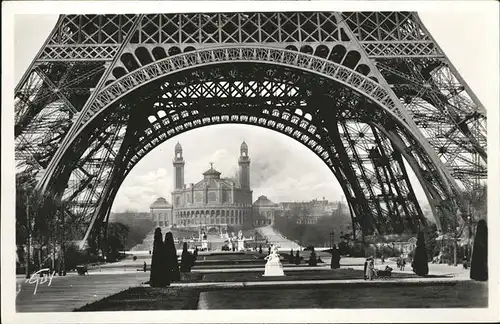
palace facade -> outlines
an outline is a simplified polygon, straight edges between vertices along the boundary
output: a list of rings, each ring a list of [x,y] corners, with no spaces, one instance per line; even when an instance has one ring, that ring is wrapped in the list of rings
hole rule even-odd
[[[270,225],[274,224],[275,217],[282,214],[282,207],[278,204],[271,201],[265,196],[261,194],[254,203],[252,207],[253,221],[253,226],[261,226]]]
[[[338,209],[341,203],[331,203],[326,200],[314,200],[307,202],[288,202],[274,203],[262,194],[256,201],[252,203],[252,191],[250,187],[250,159],[248,153],[248,146],[244,141],[240,147],[240,155],[238,161],[239,170],[236,178],[221,177],[221,173],[215,169],[212,163],[209,169],[202,174],[203,178],[196,183],[192,183],[187,186],[184,180],[184,173],[185,163],[182,146],[178,142],[175,147],[173,163],[174,175],[174,189],[172,193],[172,205],[163,197],[158,198],[150,207],[151,217],[155,226],[165,227],[174,225],[184,227],[195,227],[201,230],[207,230],[213,228],[223,231],[229,226],[233,228],[248,228],[269,225],[273,225],[277,216],[298,216],[297,223],[316,224],[319,218],[332,214],[333,210]]]
[[[160,197],[150,206],[150,210],[151,218],[155,227],[165,227],[173,224],[172,211],[172,205],[168,203],[166,199],[162,197]]]
[[[213,227],[217,228],[238,227],[252,227],[252,191],[250,187],[250,161],[247,144],[243,142],[240,147],[240,156],[238,160],[239,170],[237,179],[221,177],[221,173],[215,169],[212,163],[209,169],[203,173],[203,177],[199,182],[186,185],[184,181],[184,170],[185,164],[182,147],[178,142],[175,148],[175,155],[173,160],[174,174],[174,189],[172,193],[171,219],[155,215],[159,213],[166,214],[164,208],[158,208],[158,200],[151,207],[152,217],[163,221],[165,226],[172,225],[189,227],[208,228]]]

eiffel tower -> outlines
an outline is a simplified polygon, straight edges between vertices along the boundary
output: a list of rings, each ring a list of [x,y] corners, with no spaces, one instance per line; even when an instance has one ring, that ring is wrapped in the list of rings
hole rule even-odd
[[[107,223],[113,201],[121,184],[132,168],[155,147],[183,132],[209,125],[231,123],[255,125],[282,133],[306,146],[323,161],[337,178],[352,212],[353,224],[364,235],[415,232],[422,226],[428,226],[409,179],[406,161],[425,192],[438,228],[445,228],[446,216],[466,213],[461,193],[475,190],[487,176],[486,119],[485,109],[414,12],[242,12],[238,13],[199,13],[108,15],[62,15],[41,49],[15,89],[15,149],[18,185],[30,185],[63,201],[64,215],[81,224],[75,236],[85,242]]]

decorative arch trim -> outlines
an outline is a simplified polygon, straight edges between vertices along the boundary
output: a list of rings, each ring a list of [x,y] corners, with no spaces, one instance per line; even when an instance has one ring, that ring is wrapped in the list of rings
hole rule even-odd
[[[228,63],[245,63],[252,62],[278,65],[314,73],[340,83],[371,99],[391,115],[399,122],[410,128],[403,114],[398,108],[398,104],[384,88],[383,86],[362,74],[337,63],[316,56],[281,48],[249,46],[229,46],[204,49],[168,57],[162,59],[141,67],[125,75],[104,87],[96,96],[93,103],[86,110],[82,111],[74,130],[67,142],[62,144],[60,152],[55,154],[53,161],[40,184],[44,191],[54,171],[54,166],[59,164],[63,156],[74,140],[92,121],[98,115],[120,99],[137,89],[153,81],[169,75],[198,67]]]
[[[333,80],[351,88],[369,98],[401,122],[406,123],[405,119],[398,109],[397,104],[383,86],[362,74],[337,63],[316,56],[284,49],[267,47],[225,47],[221,48],[210,48],[171,56],[141,67],[107,85],[97,96],[84,117],[80,130],[84,128],[95,116],[126,95],[146,84],[162,77],[185,70],[208,65],[243,62],[269,63],[312,72]]]

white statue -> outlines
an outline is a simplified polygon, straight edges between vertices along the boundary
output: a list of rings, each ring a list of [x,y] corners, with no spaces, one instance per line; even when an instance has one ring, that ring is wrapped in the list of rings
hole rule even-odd
[[[278,250],[277,246],[272,245],[271,252],[268,256],[264,257],[267,262],[265,266],[265,271],[264,276],[284,276],[283,267],[280,261],[279,251]]]
[[[238,234],[238,238],[235,237],[235,241],[237,241],[238,247],[237,245],[237,250],[240,251],[244,251],[245,249],[245,241],[243,237],[243,234],[241,230],[239,230]]]

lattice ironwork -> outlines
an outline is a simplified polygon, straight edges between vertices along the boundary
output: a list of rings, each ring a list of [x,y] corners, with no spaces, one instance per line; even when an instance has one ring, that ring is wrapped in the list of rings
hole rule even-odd
[[[462,207],[456,196],[460,190],[473,190],[486,176],[486,112],[414,12],[315,12],[255,13],[213,13],[122,15],[63,15],[15,91],[15,126],[17,167],[25,179],[37,179],[39,188],[61,194],[69,203],[68,212],[80,220],[86,237],[106,219],[120,184],[136,163],[161,142],[194,128],[223,123],[239,123],[261,126],[283,133],[307,146],[324,161],[336,176],[354,213],[354,224],[366,233],[413,231],[425,222],[402,159],[407,161],[423,187],[439,224],[440,209]],[[139,104],[148,109],[133,110]]]

